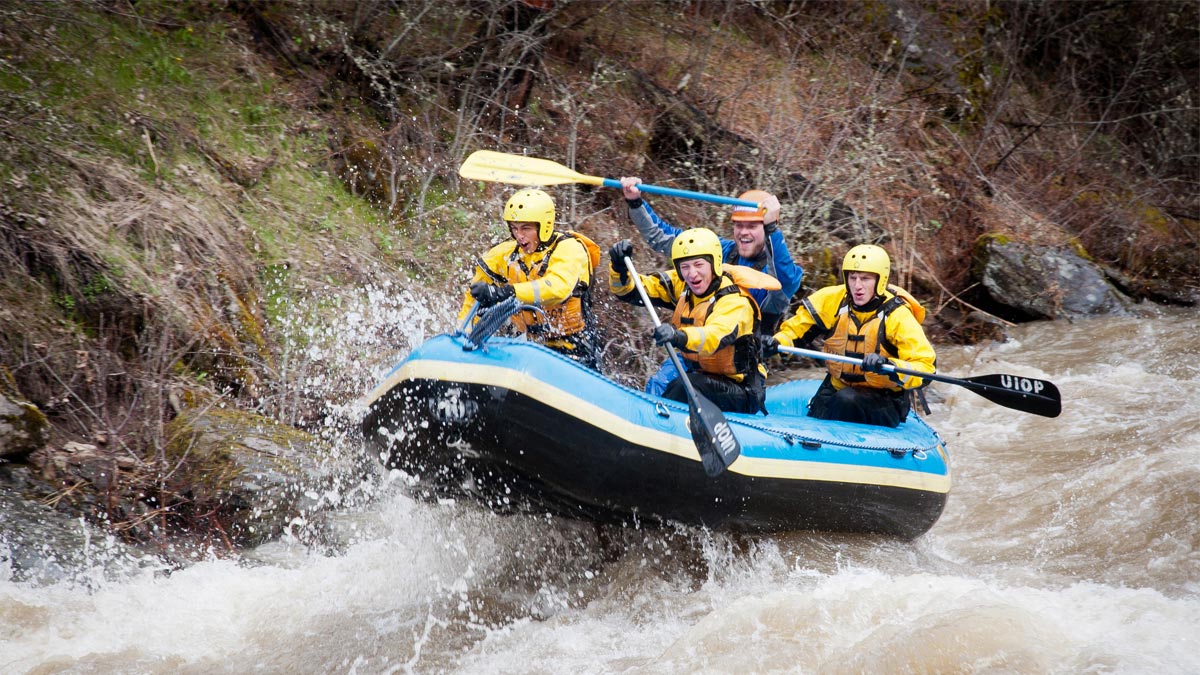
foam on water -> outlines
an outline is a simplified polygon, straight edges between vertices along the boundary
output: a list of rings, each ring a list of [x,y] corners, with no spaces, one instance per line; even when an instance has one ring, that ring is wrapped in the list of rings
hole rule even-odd
[[[146,568],[118,577],[91,574],[86,582],[31,583],[0,574],[0,672],[245,673],[343,672],[348,673],[863,673],[1200,673],[1200,551],[1199,373],[1192,313],[1165,313],[1151,321],[1124,319],[1026,326],[1010,344],[943,351],[938,360],[945,374],[1007,372],[1055,381],[1063,392],[1064,414],[1053,421],[1005,409],[966,391],[943,390],[948,400],[930,419],[949,441],[956,481],[945,515],[927,535],[911,543],[861,536],[800,533],[752,537],[683,529],[599,528],[587,523],[537,516],[497,516],[469,504],[415,502],[405,494],[405,476],[393,474],[362,499],[353,501],[330,523],[332,545],[312,548],[289,537],[235,560],[209,560],[172,573]],[[328,346],[336,332],[309,343],[323,367],[297,365],[360,394],[392,363],[379,355],[387,341],[416,345],[427,331],[445,329],[450,308],[431,309],[413,297],[386,311],[387,293],[347,310],[345,351]],[[349,394],[329,399],[350,423],[354,420]],[[394,321],[420,327],[384,338]]]

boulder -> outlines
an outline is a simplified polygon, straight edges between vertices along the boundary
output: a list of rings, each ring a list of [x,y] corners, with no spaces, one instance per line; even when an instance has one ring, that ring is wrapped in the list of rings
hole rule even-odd
[[[18,398],[13,398],[0,391],[0,458],[9,459],[16,459],[24,457],[46,444],[49,439],[49,426],[46,416],[33,404]]]
[[[1133,302],[1109,284],[1102,269],[1069,248],[1017,243],[1001,236],[984,235],[975,245],[972,273],[986,291],[991,301],[1015,311],[1017,315],[1039,319],[1077,318],[1110,314],[1123,315],[1131,313]]]
[[[120,541],[114,535],[92,525],[83,518],[60,512],[43,503],[39,496],[45,485],[32,474],[29,466],[0,463],[0,577],[39,585],[66,582],[90,586],[104,579],[124,578],[147,568],[154,570],[165,569],[162,561]]]
[[[346,494],[361,483],[363,474],[357,453],[344,452],[312,435],[262,416],[232,409],[186,409],[168,425],[167,461],[174,469],[170,482],[199,509],[217,515],[217,523],[233,545],[254,547],[296,526],[305,526],[312,517],[323,514],[327,508],[339,505]]]

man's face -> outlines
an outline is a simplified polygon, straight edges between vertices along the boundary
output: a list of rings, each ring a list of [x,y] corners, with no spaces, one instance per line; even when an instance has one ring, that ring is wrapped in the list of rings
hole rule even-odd
[[[874,297],[878,276],[873,273],[852,271],[847,274],[847,286],[852,299],[853,304],[860,306],[864,305]]]
[[[733,236],[739,256],[747,259],[757,257],[765,247],[765,235],[763,221],[733,221]]]
[[[705,258],[691,258],[680,262],[678,272],[693,294],[700,295],[710,287],[714,276],[712,264]]]
[[[524,253],[533,253],[539,244],[539,239],[538,235],[539,227],[538,223],[514,221],[509,224],[509,228],[512,235]]]

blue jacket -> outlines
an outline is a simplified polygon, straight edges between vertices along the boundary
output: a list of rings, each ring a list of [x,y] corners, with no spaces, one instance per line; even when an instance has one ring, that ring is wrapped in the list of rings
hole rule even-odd
[[[767,273],[779,280],[782,287],[779,291],[768,291],[753,288],[750,292],[762,311],[764,332],[773,331],[774,326],[787,310],[791,300],[800,287],[803,274],[802,266],[794,262],[780,228],[775,228],[767,237],[763,253],[757,259],[746,259],[738,255],[735,241],[722,237],[721,242],[724,262],[750,267]],[[649,246],[654,250],[668,257],[674,239],[682,230],[663,220],[643,199],[628,202],[631,219]]]

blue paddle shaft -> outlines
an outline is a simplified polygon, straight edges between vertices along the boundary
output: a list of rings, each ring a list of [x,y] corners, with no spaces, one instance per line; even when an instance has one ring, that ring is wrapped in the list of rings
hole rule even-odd
[[[760,208],[760,203],[717,195],[645,184],[638,184],[637,188],[641,191],[647,193],[703,201],[727,205]],[[603,187],[622,189],[620,181],[606,177],[603,181]]]

